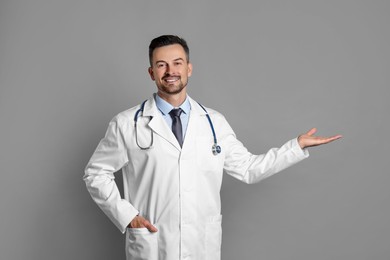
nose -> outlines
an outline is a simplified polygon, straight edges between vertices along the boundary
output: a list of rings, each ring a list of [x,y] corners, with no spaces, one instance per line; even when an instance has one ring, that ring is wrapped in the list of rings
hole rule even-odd
[[[166,75],[170,75],[172,72],[172,67],[168,64],[167,63],[165,73]]]
[[[167,64],[165,70],[165,75],[173,76],[178,74],[179,72],[177,67],[173,64]]]

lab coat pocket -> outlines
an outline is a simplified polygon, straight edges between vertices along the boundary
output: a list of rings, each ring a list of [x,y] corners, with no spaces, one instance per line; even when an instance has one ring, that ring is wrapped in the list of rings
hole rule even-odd
[[[206,225],[206,237],[205,242],[206,254],[205,259],[208,260],[220,260],[221,258],[221,253],[222,231],[222,215],[217,215],[219,216],[212,217]]]
[[[143,260],[158,260],[158,242],[157,238],[158,234],[151,232],[146,228],[127,228],[126,251],[126,259]]]

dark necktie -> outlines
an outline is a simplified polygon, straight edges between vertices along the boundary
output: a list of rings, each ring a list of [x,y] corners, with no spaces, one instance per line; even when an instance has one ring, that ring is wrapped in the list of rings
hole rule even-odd
[[[172,131],[175,136],[177,139],[181,147],[182,147],[183,141],[182,126],[180,116],[182,112],[182,109],[180,108],[176,109],[172,109],[169,113],[172,119]]]

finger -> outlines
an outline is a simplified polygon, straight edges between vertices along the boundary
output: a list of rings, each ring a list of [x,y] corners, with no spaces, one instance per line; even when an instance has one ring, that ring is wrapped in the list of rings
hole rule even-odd
[[[144,224],[147,229],[151,232],[156,232],[158,231],[156,227],[152,225],[149,221],[145,221]]]
[[[313,128],[309,130],[306,134],[310,136],[311,136],[316,133],[317,129],[315,128]]]
[[[337,135],[327,138],[327,142],[331,142],[341,138],[343,136],[339,135]]]
[[[341,138],[343,136],[339,135],[335,135],[337,136],[327,137],[323,137],[318,139],[320,145],[321,144],[325,144],[336,140]]]

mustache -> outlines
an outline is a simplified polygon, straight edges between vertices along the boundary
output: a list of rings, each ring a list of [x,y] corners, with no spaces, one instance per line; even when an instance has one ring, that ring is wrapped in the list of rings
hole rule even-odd
[[[181,79],[181,76],[179,75],[174,75],[168,74],[162,77],[163,80],[170,77],[179,77],[177,78]]]

